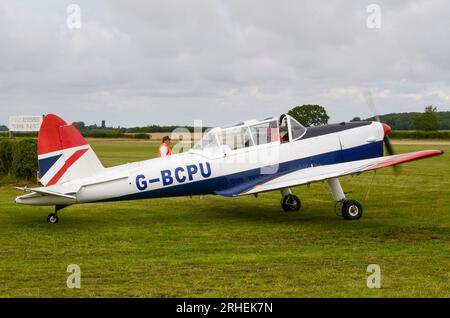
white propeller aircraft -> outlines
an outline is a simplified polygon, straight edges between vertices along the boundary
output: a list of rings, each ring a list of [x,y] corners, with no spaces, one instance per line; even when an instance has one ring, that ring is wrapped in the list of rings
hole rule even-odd
[[[58,210],[74,204],[180,196],[213,194],[232,197],[276,190],[280,190],[282,196],[281,205],[284,211],[298,211],[301,205],[300,199],[292,193],[291,187],[326,180],[335,201],[342,203],[342,216],[349,220],[359,219],[364,211],[359,201],[346,199],[338,178],[347,175],[356,175],[366,171],[387,167],[442,154],[441,150],[428,150],[394,155],[389,140],[390,126],[381,123],[365,121],[335,124],[306,128],[285,113],[279,118],[273,117],[262,120],[250,120],[231,126],[214,128],[205,133],[202,139],[189,151],[165,157],[108,168],[104,168],[92,149],[76,128],[55,115],[45,115],[38,137],[38,156],[41,187],[19,189],[30,193],[17,197],[16,203],[43,206],[55,206],[55,211],[48,216],[47,222],[58,223]],[[391,155],[384,156],[383,143]]]

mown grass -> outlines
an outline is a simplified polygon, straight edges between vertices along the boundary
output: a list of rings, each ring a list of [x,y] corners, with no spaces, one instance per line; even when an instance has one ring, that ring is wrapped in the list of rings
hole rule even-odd
[[[279,205],[280,196],[278,192],[240,198],[204,197],[159,199],[142,201],[72,206],[62,211],[60,223],[56,225],[47,224],[45,220],[51,208],[14,205],[14,197],[20,193],[9,186],[0,188],[0,297],[38,296],[52,297],[326,297],[450,297],[450,162],[448,154],[436,158],[410,163],[402,167],[401,174],[395,177],[391,169],[379,170],[367,199],[366,195],[372,181],[373,173],[343,178],[343,185],[348,197],[358,199],[364,204],[365,214],[360,221],[346,221],[334,214],[334,205],[326,184],[320,183],[294,189],[302,199],[302,212],[287,214],[282,212]],[[92,145],[106,166],[152,157],[156,154],[157,143],[130,141],[94,141]],[[373,263],[381,265],[382,289],[370,289],[366,287],[367,266]],[[66,269],[68,264],[79,264],[82,272],[81,289],[66,288]],[[430,148],[430,146],[396,146],[402,152]],[[450,146],[441,146],[444,151],[450,152]]]

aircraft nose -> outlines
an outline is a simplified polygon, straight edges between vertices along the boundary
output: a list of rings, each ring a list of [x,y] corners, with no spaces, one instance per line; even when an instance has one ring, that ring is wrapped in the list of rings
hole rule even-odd
[[[384,123],[382,123],[383,128],[384,132],[384,136],[388,136],[389,135],[391,131],[391,127],[388,125]]]

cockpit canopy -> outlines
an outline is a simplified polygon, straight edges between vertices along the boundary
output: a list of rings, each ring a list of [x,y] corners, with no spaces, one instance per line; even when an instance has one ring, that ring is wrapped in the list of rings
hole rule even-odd
[[[286,138],[287,140],[285,141],[294,141],[300,139],[306,132],[306,128],[302,125],[299,122],[289,115],[285,114],[284,114],[280,116],[279,124],[281,130],[284,130],[288,132],[288,134]]]
[[[306,132],[306,128],[299,123],[294,118],[284,113],[280,118],[273,117],[262,120],[252,120],[229,126],[214,128],[206,132],[201,140],[194,146],[193,150],[215,150],[220,149],[227,151],[256,146],[273,143],[282,143],[294,141],[300,139]]]

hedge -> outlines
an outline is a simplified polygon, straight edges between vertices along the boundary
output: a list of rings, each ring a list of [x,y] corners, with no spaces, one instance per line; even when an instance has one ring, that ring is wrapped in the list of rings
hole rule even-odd
[[[149,139],[150,137],[149,135],[145,133],[131,134],[127,134],[119,132],[113,131],[109,131],[93,130],[95,131],[90,131],[82,133],[83,136],[87,138],[118,138],[139,139]]]
[[[32,179],[36,177],[36,173],[38,169],[37,160],[37,139],[27,138],[14,139],[2,138],[0,140],[0,175],[6,175],[18,178]]]
[[[392,131],[390,135],[393,139],[446,139],[450,139],[450,131],[400,131],[396,130],[398,131]]]
[[[38,132],[14,132],[12,133],[13,137],[38,137]],[[0,138],[3,137],[9,137],[9,133],[8,131],[6,132],[0,132]]]
[[[114,139],[118,138],[135,139],[150,139],[151,135],[144,133],[125,133],[112,130],[93,130],[87,131],[82,133],[83,136],[87,138],[109,138]],[[37,132],[22,133],[13,133],[14,138],[19,137],[39,137]],[[9,132],[0,132],[0,138],[4,137],[8,137]]]
[[[11,139],[0,139],[0,175],[10,174],[11,170],[13,157],[13,143]]]
[[[144,133],[135,133],[137,134],[127,135],[128,136],[132,136],[132,138],[137,139],[151,139],[151,135]]]

